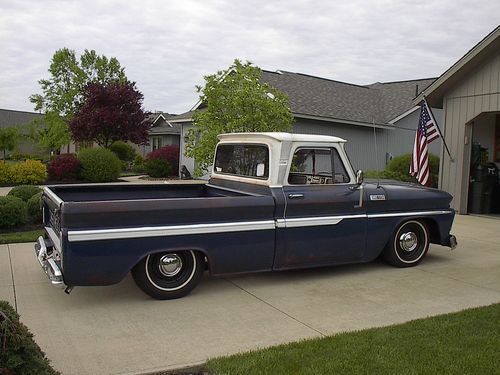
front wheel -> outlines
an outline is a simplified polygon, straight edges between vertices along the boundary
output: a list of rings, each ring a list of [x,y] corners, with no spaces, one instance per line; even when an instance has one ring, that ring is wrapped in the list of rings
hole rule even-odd
[[[199,282],[204,270],[202,255],[192,250],[187,251],[167,252],[156,253],[149,255],[140,261],[132,270],[132,275],[134,280],[141,290],[155,299],[173,299],[183,297],[192,291]]]
[[[393,266],[400,267],[409,267],[417,265],[425,256],[429,247],[429,236],[427,227],[423,222],[415,220],[411,220],[403,223],[399,226],[382,252],[383,259]]]

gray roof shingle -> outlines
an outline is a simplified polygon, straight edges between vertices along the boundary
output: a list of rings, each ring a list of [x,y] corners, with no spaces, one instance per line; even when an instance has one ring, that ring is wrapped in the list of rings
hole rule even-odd
[[[4,109],[0,109],[0,128],[8,127],[12,126],[23,125],[29,123],[33,120],[44,116],[38,113]]]
[[[431,84],[435,78],[383,83],[379,83],[363,86],[346,83],[303,74],[282,71],[272,72],[263,70],[262,75],[262,81],[266,82],[288,95],[291,109],[294,114],[365,123],[386,124],[392,119],[405,112],[414,106],[412,101],[416,94],[417,84],[419,93]]]

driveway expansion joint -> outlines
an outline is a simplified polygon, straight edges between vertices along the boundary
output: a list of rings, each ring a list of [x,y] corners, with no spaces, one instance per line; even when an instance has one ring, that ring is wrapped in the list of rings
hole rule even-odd
[[[301,321],[293,316],[284,311],[280,309],[249,291],[245,289],[236,283],[231,280],[227,279],[223,279],[232,284],[239,289],[244,292],[270,307],[298,323],[312,330],[318,334],[322,337],[326,337],[328,336],[317,329],[306,323]]]

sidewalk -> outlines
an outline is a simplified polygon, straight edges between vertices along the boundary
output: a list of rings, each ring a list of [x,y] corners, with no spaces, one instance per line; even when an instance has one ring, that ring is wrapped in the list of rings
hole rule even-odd
[[[69,296],[51,286],[41,270],[33,253],[33,244],[0,245],[0,299],[6,299],[16,306],[23,321],[34,334],[36,340],[58,370],[65,374],[126,374],[143,373],[176,368],[203,363],[207,358],[340,332],[399,323],[418,318],[461,310],[467,308],[500,302],[500,233],[497,220],[470,216],[457,216],[453,232],[458,236],[459,246],[452,252],[444,247],[432,246],[428,256],[418,267],[406,269],[393,268],[380,262],[320,269],[251,275],[243,277],[214,279],[206,276],[198,287],[186,298],[168,301],[153,300],[142,293],[129,277],[117,285],[106,287],[76,287]]]

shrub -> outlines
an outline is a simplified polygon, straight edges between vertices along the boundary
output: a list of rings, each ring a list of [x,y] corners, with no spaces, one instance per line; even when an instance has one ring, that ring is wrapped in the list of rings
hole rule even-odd
[[[26,222],[27,214],[27,206],[25,202],[21,199],[17,197],[13,196],[0,196],[0,228],[4,228],[13,227],[22,224]]]
[[[109,148],[120,160],[125,162],[127,163],[131,163],[134,159],[136,155],[136,152],[132,146],[122,141],[115,141]]]
[[[115,181],[119,177],[121,170],[121,163],[118,157],[114,153],[107,149],[101,148],[87,148],[80,151],[77,156],[81,164],[81,170],[80,174],[83,179],[90,182],[104,182]]]
[[[145,172],[144,158],[141,155],[137,154],[134,159],[132,167],[132,170],[137,173],[141,173]]]
[[[149,159],[145,161],[144,165],[146,173],[151,177],[156,178],[167,177],[172,175],[172,167],[169,162],[161,159]]]
[[[43,220],[42,215],[42,193],[40,190],[40,192],[32,196],[27,202],[27,210],[28,220],[32,223],[42,223]]]
[[[12,154],[11,159],[14,160],[18,161],[22,161],[30,159],[37,160],[41,158],[38,155],[26,153],[20,153],[16,151],[13,153]]]
[[[26,184],[35,185],[44,183],[47,177],[47,173],[46,168],[40,161],[36,160],[27,160],[24,162],[20,163],[13,166],[14,174],[12,183],[17,184]]]
[[[16,186],[9,191],[8,195],[11,196],[17,197],[21,199],[26,202],[33,196],[41,192],[41,190],[39,187],[30,185],[19,185],[21,186]]]
[[[0,161],[0,185],[3,185],[12,184],[14,179],[14,170],[12,166],[2,161]]]
[[[415,177],[411,176],[409,172],[411,160],[411,154],[403,154],[392,159],[387,165],[385,170],[381,171],[366,171],[365,175],[366,177],[398,180],[400,181],[418,183]],[[439,157],[433,154],[429,154],[428,164],[429,162],[430,184],[431,187],[437,187],[438,183],[439,167]]]
[[[152,177],[159,177],[178,176],[179,151],[179,147],[175,145],[170,145],[158,149],[148,154],[146,158],[145,165],[146,172]]]
[[[53,181],[73,181],[77,180],[81,167],[80,161],[76,157],[74,154],[59,154],[48,164],[47,168],[49,179]]]
[[[42,374],[47,375],[59,373],[50,366],[48,359],[33,339],[33,336],[25,325],[19,321],[19,316],[13,308],[8,302],[0,300],[0,311],[5,315],[7,319],[0,317],[0,332],[5,332],[5,347],[0,346],[0,373],[11,374]],[[0,343],[3,344],[2,339],[0,335]]]

